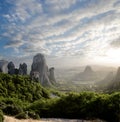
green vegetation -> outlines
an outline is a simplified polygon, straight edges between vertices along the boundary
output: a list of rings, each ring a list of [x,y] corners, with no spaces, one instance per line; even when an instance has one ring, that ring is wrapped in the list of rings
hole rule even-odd
[[[42,117],[64,118],[68,118],[89,119],[94,119],[98,118],[109,121],[110,122],[119,122],[120,118],[120,93],[114,93],[109,95],[107,94],[102,94],[87,92],[84,92],[80,93],[71,93],[67,95],[60,98],[49,100],[40,100],[36,101],[30,105],[27,109],[28,110],[33,110],[37,113]]]
[[[62,94],[59,92],[53,89],[48,89],[44,88],[39,84],[41,83],[34,82],[30,80],[29,76],[24,76],[15,75],[11,76],[7,74],[2,74],[1,72],[0,77],[0,109],[2,110],[0,113],[0,118],[2,121],[3,117],[2,111],[5,115],[15,116],[15,117],[20,119],[24,118],[28,118],[39,119],[40,117],[51,118],[66,118],[87,119],[95,119],[97,118],[105,120],[109,122],[119,122],[120,120],[120,92],[116,92],[109,94],[105,94],[90,92],[70,93]]]
[[[31,81],[32,80],[28,77],[30,76],[11,75],[13,76],[6,74],[0,73],[0,96],[3,96],[5,98],[17,98],[23,101],[27,101],[32,102],[39,99],[44,98],[49,98],[49,94],[47,90],[44,88],[38,83]]]
[[[40,85],[40,83],[34,82],[29,78],[29,76],[12,75],[0,73],[0,108],[4,113],[4,114],[12,116],[16,116],[18,118],[25,118],[25,116],[28,116],[28,115],[26,115],[25,107],[31,103],[37,100],[46,99],[50,98],[50,94],[49,94],[48,90],[47,90]],[[37,113],[33,113],[36,115],[29,114],[29,116],[30,117],[34,118],[38,118],[40,117],[35,117],[35,115],[38,116]],[[25,114],[22,114],[24,113],[25,111]]]
[[[0,122],[3,122],[4,119],[3,114],[3,113],[0,109]]]

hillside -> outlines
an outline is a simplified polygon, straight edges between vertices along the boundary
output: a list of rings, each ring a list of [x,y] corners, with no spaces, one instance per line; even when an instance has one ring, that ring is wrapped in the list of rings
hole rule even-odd
[[[55,93],[54,89],[51,88],[51,91],[41,86],[40,83],[33,81],[27,76],[12,75],[4,74],[0,73],[0,111],[1,109],[0,116],[0,120],[2,120],[3,115],[13,116],[18,119],[27,119],[34,118],[32,119],[47,118],[64,118],[68,119],[93,120],[99,119],[104,120],[111,122],[116,121],[114,122],[119,122],[120,118],[120,92],[116,92],[111,94],[105,94],[90,92],[82,92],[78,93],[70,92],[58,96],[59,92],[56,92],[56,96],[55,94],[54,97],[49,96],[54,92]]]
[[[2,97],[7,98],[13,97],[11,98],[16,98],[20,99],[24,101],[32,101],[30,102],[43,98],[49,98],[49,95],[46,89],[41,86],[40,83],[35,82],[31,81],[30,77],[28,76],[12,75],[0,73],[0,96],[4,96]]]

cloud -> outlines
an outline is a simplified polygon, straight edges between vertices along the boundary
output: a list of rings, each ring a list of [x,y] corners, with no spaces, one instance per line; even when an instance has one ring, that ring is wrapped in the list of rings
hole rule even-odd
[[[115,39],[117,40],[111,42],[110,45],[114,48],[120,48],[120,38]]]
[[[18,48],[25,43],[23,42],[25,41],[19,40],[14,40],[16,41],[11,41],[6,44],[4,48],[10,48],[11,47]]]
[[[22,0],[13,2],[14,6],[11,8],[10,12],[2,16],[10,22],[7,26],[3,25],[6,31],[3,35],[9,39],[5,46],[6,49],[11,48],[15,49],[17,48],[20,55],[28,56],[34,53],[42,52],[50,56],[55,56],[59,57],[66,56],[66,57],[73,56],[89,57],[89,58],[97,56],[102,57],[106,55],[111,42],[119,37],[120,29],[119,31],[120,26],[119,22],[120,18],[120,12],[118,6],[115,5],[117,1],[109,0],[109,2],[104,0],[97,1],[97,0],[67,0],[45,0],[44,2],[41,0]],[[112,42],[111,45],[115,45]]]
[[[45,2],[48,8],[48,10],[49,10],[54,13],[62,12],[60,11],[62,10],[69,9],[71,6],[75,4],[77,0],[69,0],[71,1],[67,0],[66,1],[64,0],[58,0],[60,1],[56,0],[46,0]]]
[[[14,3],[14,7],[13,8],[9,13],[11,17],[12,18],[9,18],[10,23],[12,21],[18,22],[16,21],[27,22],[25,21],[29,19],[34,15],[35,17],[35,15],[43,13],[42,12],[42,7],[41,3],[37,0],[24,0],[16,1],[12,0],[11,3]]]

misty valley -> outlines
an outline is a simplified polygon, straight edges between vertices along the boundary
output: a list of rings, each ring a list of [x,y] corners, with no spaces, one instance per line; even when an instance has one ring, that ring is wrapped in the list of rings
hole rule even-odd
[[[31,119],[43,120],[43,118],[48,118],[46,121],[50,120],[50,121],[58,121],[57,117],[62,119],[60,121],[89,121],[93,121],[100,122],[98,121],[115,122],[120,122],[120,68],[107,67],[103,66],[89,66],[66,68],[61,68],[49,67],[47,64],[46,59],[44,55],[39,53],[33,57],[33,61],[31,65],[31,70],[29,75],[28,72],[28,67],[26,63],[20,64],[18,69],[11,60],[10,62],[4,60],[0,60],[0,72],[1,70],[0,77],[0,122],[7,121],[6,119],[13,119],[10,121],[18,121],[13,118],[9,118],[9,116],[13,116],[17,119]],[[49,118],[56,118],[57,119],[52,120]],[[6,115],[6,117],[3,116]]]
[[[119,82],[117,82],[117,80],[119,76],[118,71],[119,73],[119,67],[118,69],[115,67],[109,67],[93,65],[94,66],[88,66],[76,67],[68,68],[64,69],[64,68],[54,70],[57,72],[55,72],[56,76],[56,80],[60,82],[56,82],[60,85],[58,85],[58,89],[62,91],[74,91],[76,92],[85,91],[104,92],[109,92],[107,93],[119,90],[119,88],[112,88],[117,86],[115,86],[116,83],[119,87]],[[110,88],[111,86],[111,90]]]

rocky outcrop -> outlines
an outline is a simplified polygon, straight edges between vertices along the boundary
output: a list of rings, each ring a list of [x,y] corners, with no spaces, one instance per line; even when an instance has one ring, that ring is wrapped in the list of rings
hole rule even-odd
[[[8,71],[7,64],[8,66],[8,61],[2,60],[0,60],[0,72],[7,73],[8,73]]]
[[[120,82],[120,67],[119,67],[116,74],[115,79],[116,82]]]
[[[27,75],[27,64],[25,63],[21,64],[19,66],[19,75]]]
[[[54,73],[54,67],[51,67],[49,70],[49,78],[53,85],[54,83],[55,85],[56,81]]]
[[[31,75],[32,79],[37,78],[39,81],[43,86],[47,86],[51,85],[51,83],[48,76],[49,72],[48,70],[48,66],[47,66],[45,58],[43,54],[40,53],[36,55],[33,57],[33,63],[32,63],[30,75]]]
[[[93,71],[91,67],[90,66],[86,66],[84,71],[76,75],[73,80],[76,81],[96,81],[98,78],[97,73]]]
[[[80,74],[80,76],[81,80],[86,81],[93,81],[97,79],[96,75],[97,75],[92,69],[90,66],[86,66],[86,67],[83,73]]]
[[[109,72],[105,77],[104,79],[96,83],[97,86],[101,87],[105,87],[112,83],[114,79],[114,73],[113,72]]]
[[[8,66],[8,74],[12,75],[15,74],[15,66],[13,62],[9,62],[7,68]]]
[[[108,91],[111,91],[109,92],[114,91],[119,91],[120,89],[120,67],[119,67],[116,74],[114,78],[111,82],[110,84],[109,82],[107,89],[108,87]]]

